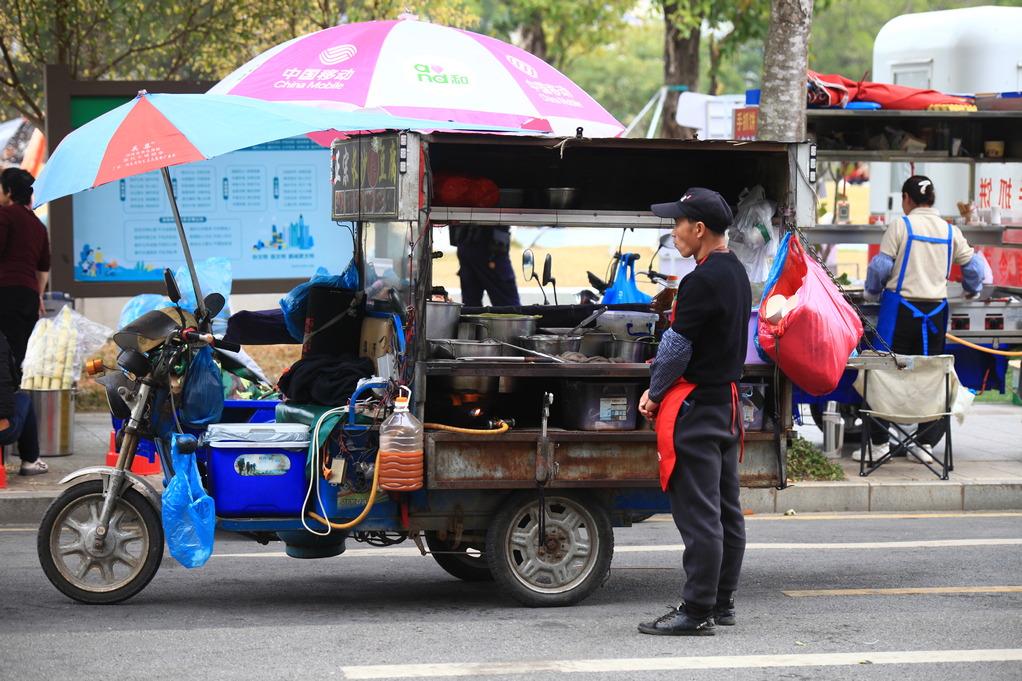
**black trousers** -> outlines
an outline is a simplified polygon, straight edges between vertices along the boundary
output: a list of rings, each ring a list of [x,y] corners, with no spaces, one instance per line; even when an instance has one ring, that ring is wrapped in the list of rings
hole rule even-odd
[[[685,545],[683,564],[686,575],[682,596],[687,608],[696,612],[709,610],[720,599],[729,598],[737,588],[746,545],[745,522],[739,499],[740,488],[738,469],[739,448],[742,435],[740,413],[732,414],[732,404],[705,405],[692,401],[676,421],[674,435],[676,462],[670,479],[668,492],[673,516]]]
[[[913,355],[937,355],[944,354],[946,342],[946,333],[948,321],[948,307],[932,318],[936,329],[935,333],[926,328],[926,353],[924,353],[924,329],[921,320],[913,316],[913,312],[904,305],[899,305],[891,347],[891,351],[896,354]],[[934,421],[918,424],[917,437],[920,444],[937,445],[945,433],[947,416]],[[875,417],[878,427],[870,428],[870,439],[874,445],[886,443],[889,439],[890,421]],[[942,301],[930,302],[912,301],[921,312],[928,313],[940,305]]]
[[[39,315],[39,293],[33,289],[21,286],[0,287],[0,330],[6,338],[19,368],[24,360],[28,341]]]

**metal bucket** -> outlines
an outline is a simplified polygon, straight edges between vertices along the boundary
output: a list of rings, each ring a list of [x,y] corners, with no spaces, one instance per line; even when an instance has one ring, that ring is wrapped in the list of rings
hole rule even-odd
[[[32,399],[38,425],[40,456],[64,456],[73,454],[74,411],[75,402],[73,389],[58,389],[56,390],[26,390]]]
[[[513,344],[519,344],[522,336],[535,335],[539,315],[484,315],[463,315],[462,320],[469,322],[480,324],[485,327],[485,337]],[[503,354],[509,357],[517,354],[510,348],[505,347]]]
[[[438,338],[456,338],[458,322],[459,322],[462,304],[453,302],[431,301],[426,303],[426,324],[427,338],[431,339]]]

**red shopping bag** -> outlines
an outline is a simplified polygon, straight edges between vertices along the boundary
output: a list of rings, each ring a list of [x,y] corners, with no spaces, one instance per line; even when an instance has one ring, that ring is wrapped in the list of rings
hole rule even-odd
[[[761,348],[797,386],[812,395],[824,395],[836,388],[849,358],[859,343],[863,330],[859,315],[816,261],[807,256],[798,238],[789,233],[785,235],[787,251],[777,254],[785,259],[776,280],[765,293],[758,317],[758,340]],[[794,307],[775,322],[771,322],[765,310],[767,300],[776,295],[790,297],[795,294],[799,297]]]

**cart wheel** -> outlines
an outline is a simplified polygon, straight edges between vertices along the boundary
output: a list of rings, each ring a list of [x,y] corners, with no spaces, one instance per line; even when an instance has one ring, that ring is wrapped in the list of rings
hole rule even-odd
[[[159,513],[143,495],[130,487],[123,491],[112,512],[106,540],[101,548],[94,548],[93,542],[103,503],[103,481],[89,480],[67,489],[52,502],[42,519],[37,540],[37,550],[44,573],[55,587],[70,598],[88,604],[113,604],[134,596],[149,583],[159,568],[164,553],[164,534]]]
[[[482,543],[461,541],[457,548],[453,548],[449,540],[440,539],[436,532],[425,532],[425,540],[433,558],[441,568],[453,576],[468,582],[493,581],[494,577],[486,560],[485,547]]]
[[[513,494],[501,507],[492,519],[487,535],[487,557],[494,578],[505,592],[525,605],[542,607],[572,605],[586,598],[608,579],[613,553],[613,531],[606,511],[592,499],[586,496],[549,491],[545,497],[545,537],[540,538],[539,493],[530,490]]]
[[[863,429],[858,404],[839,403],[839,411],[844,422],[844,441],[847,443],[859,443],[862,438]],[[818,404],[810,403],[809,408],[815,425],[823,432],[824,427],[824,422],[822,416],[822,410]]]

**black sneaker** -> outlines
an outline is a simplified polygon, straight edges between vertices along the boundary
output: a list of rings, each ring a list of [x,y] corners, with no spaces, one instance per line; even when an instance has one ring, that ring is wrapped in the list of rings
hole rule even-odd
[[[683,605],[673,609],[665,615],[652,622],[638,624],[638,630],[644,634],[675,636],[715,636],[715,626],[712,616],[708,616],[702,619],[696,619],[688,615]]]
[[[736,624],[736,620],[734,604],[734,599],[732,598],[725,603],[717,603],[714,607],[712,616],[716,625],[733,626]]]

